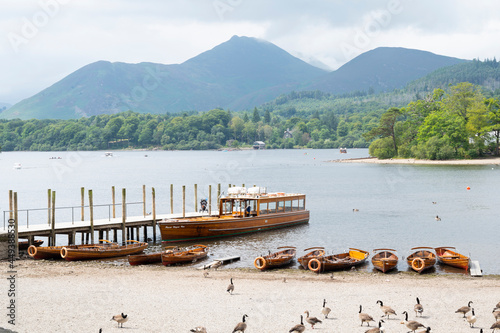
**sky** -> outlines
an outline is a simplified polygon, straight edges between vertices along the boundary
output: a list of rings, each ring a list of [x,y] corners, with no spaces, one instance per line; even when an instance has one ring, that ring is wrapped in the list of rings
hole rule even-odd
[[[39,92],[87,64],[101,60],[130,63],[149,62],[168,64],[181,63],[228,40],[234,35],[260,38],[269,41],[301,59],[335,70],[361,53],[383,46],[412,48],[464,59],[500,58],[500,1],[488,0],[362,0],[127,0],[0,0],[0,102],[14,104]]]

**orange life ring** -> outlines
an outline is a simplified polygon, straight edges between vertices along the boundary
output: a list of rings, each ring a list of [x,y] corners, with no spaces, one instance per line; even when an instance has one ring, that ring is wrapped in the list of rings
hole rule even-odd
[[[67,251],[66,247],[63,247],[60,252],[61,257],[64,258],[66,257],[68,252]]]
[[[419,271],[424,267],[425,263],[425,261],[421,258],[416,258],[412,260],[411,266],[414,270]]]
[[[33,246],[35,245],[31,245],[29,246],[27,251],[30,256],[33,257],[37,254],[37,247]]]
[[[266,269],[267,265],[267,261],[262,257],[257,257],[254,261],[254,266],[258,269],[262,270]]]
[[[309,270],[314,271],[312,272],[318,273],[321,271],[322,265],[320,261],[318,259],[314,258],[309,261],[308,266]]]

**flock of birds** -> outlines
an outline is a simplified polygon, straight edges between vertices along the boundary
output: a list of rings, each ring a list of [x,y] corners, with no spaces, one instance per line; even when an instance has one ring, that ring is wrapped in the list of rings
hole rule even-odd
[[[401,323],[409,329],[408,333],[427,333],[431,332],[431,327],[427,327],[416,320],[408,320],[409,315],[407,311],[402,312],[405,318]],[[477,320],[473,306],[473,301],[469,301],[467,305],[459,308],[455,312],[463,315],[463,317],[472,329]],[[396,311],[389,306],[384,304],[381,300],[377,300],[376,304],[378,304],[383,314],[381,317],[389,320],[391,315],[396,316]],[[369,328],[371,322],[375,322],[375,319],[370,315],[363,312],[362,305],[360,305],[358,315],[362,327],[365,322]],[[490,328],[494,332],[500,329],[500,302],[498,302],[492,312],[496,322]],[[245,333],[247,326],[246,319],[250,316],[243,314],[241,322],[237,323],[232,332],[233,333]],[[313,330],[315,325],[323,323],[321,319],[311,316],[307,309],[304,313],[306,322]],[[291,333],[303,333],[306,329],[304,322],[304,316],[300,314],[300,323],[292,327],[288,332]],[[366,330],[365,333],[385,333],[385,328],[383,327],[384,319],[379,319],[378,326]],[[421,317],[425,309],[417,296],[414,307],[415,317]],[[126,314],[122,313],[113,317],[110,319],[116,321],[119,327],[123,328],[123,323],[127,322],[128,318]],[[332,311],[332,309],[326,306],[327,302],[324,298],[321,312],[326,320]],[[207,333],[207,329],[201,325],[190,330],[190,332]],[[235,288],[232,277],[226,290],[231,296]],[[478,333],[483,333],[482,327]],[[472,314],[466,315],[470,312]],[[102,329],[98,331],[101,333]]]

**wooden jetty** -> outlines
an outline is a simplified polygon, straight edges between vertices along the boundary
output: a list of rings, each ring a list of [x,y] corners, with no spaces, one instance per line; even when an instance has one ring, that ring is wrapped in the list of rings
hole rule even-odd
[[[479,261],[475,261],[471,260],[469,265],[470,275],[474,277],[481,277],[482,275],[482,271],[479,265]]]
[[[223,265],[231,263],[235,261],[239,261],[241,257],[237,256],[232,256],[230,257],[226,257],[218,259],[215,259],[211,262],[207,264],[203,265],[202,265],[197,268],[198,270],[209,269],[215,266],[218,267],[221,265]]]

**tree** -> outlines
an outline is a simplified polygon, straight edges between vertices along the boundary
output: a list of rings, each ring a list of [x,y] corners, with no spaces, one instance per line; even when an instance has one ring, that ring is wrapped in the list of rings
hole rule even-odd
[[[485,102],[487,109],[486,121],[486,125],[484,129],[487,132],[493,132],[495,139],[495,155],[499,155],[500,128],[500,104],[498,99],[488,98]]]
[[[398,154],[398,150],[396,137],[395,130],[395,125],[398,119],[402,113],[400,109],[394,107],[389,109],[381,116],[379,126],[371,130],[362,136],[368,141],[369,141],[377,137],[383,138],[390,137],[392,140],[395,156]]]
[[[260,115],[258,109],[255,107],[253,111],[252,122],[254,123],[258,123],[260,120]]]
[[[269,109],[266,109],[264,116],[264,121],[266,124],[270,124],[271,122],[271,115]]]

